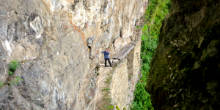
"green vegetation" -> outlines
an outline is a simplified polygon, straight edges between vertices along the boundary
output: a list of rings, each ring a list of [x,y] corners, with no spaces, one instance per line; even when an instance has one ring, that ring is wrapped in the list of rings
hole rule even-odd
[[[112,100],[110,94],[110,85],[112,77],[112,75],[108,74],[108,76],[105,82],[106,86],[107,87],[102,89],[103,95],[103,104],[104,102],[103,107],[104,107],[103,110],[113,110],[114,108],[114,107],[111,103]]]
[[[15,60],[14,60],[10,62],[8,66],[8,73],[10,76],[13,75],[19,65],[19,62]]]
[[[97,108],[97,109],[102,110],[114,110],[114,105],[112,105],[112,99],[110,93],[110,89],[111,91],[110,86],[112,78],[112,74],[115,69],[113,66],[113,68],[108,74],[107,72],[107,76],[104,82],[105,82],[105,86],[102,90],[103,97],[101,98],[103,98],[101,102],[99,104]]]
[[[114,110],[114,106],[112,105],[110,105],[106,107],[108,108],[106,109],[110,110]]]
[[[110,85],[112,78],[112,76],[109,76],[105,81],[106,84],[109,85]]]
[[[9,77],[11,76],[11,78],[9,78],[10,79],[5,82],[0,81],[0,88],[4,86],[4,85],[9,83],[10,85],[14,85],[19,83],[22,79],[21,77],[17,76],[12,79],[13,76],[11,75],[14,75],[14,73],[19,65],[19,62],[15,60],[11,61],[8,65],[8,71]],[[11,79],[13,80],[10,80]]]
[[[118,106],[117,104],[115,108],[117,109],[115,110],[120,110],[120,108]],[[125,106],[124,108],[123,106],[123,110],[126,110]]]
[[[141,72],[142,76],[139,82],[137,83],[135,93],[134,91],[135,98],[134,96],[134,100],[131,106],[131,110],[154,110],[154,109],[151,102],[150,95],[146,90],[146,88],[147,80],[150,68],[150,63],[153,55],[157,46],[159,33],[160,33],[160,29],[164,18],[167,14],[169,10],[170,6],[170,0],[151,0],[149,3],[148,7],[145,14],[145,24],[142,28],[143,33],[142,36],[142,42],[141,53],[142,63]]]
[[[0,83],[0,88],[4,86],[4,84],[1,80]]]
[[[116,110],[120,110],[121,109],[117,106],[116,105]]]
[[[102,89],[103,93],[105,91],[108,91],[106,92],[110,91],[110,88],[106,88]]]
[[[17,76],[12,80],[8,82],[10,83],[8,84],[12,85],[16,85],[21,81],[23,80],[21,77]]]

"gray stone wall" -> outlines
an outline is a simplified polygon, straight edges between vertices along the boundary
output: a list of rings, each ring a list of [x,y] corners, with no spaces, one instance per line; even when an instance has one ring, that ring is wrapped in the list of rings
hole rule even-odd
[[[0,107],[4,110],[87,110],[85,109],[92,110],[96,104],[91,102],[95,97],[96,91],[99,85],[97,82],[97,75],[92,73],[97,73],[96,67],[103,63],[103,58],[101,51],[106,48],[110,47],[112,55],[120,51],[121,48],[139,37],[136,32],[136,26],[144,13],[147,0],[141,0],[137,1],[131,0],[124,1],[120,0],[5,0],[0,0],[0,80],[4,85],[0,88]],[[18,61],[20,64],[13,75],[9,76],[8,73],[8,64],[14,60]],[[86,42],[88,37],[93,37],[94,40],[90,51],[88,48]],[[16,80],[16,78],[21,78],[16,84],[10,84],[11,81]],[[139,69],[139,64],[135,69]]]

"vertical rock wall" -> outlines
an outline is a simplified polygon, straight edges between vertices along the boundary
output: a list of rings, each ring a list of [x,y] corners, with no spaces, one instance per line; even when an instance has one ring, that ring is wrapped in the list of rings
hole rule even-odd
[[[101,51],[109,46],[111,50],[111,54],[119,53],[121,48],[139,38],[138,30],[135,29],[144,13],[147,0],[141,0],[137,1],[131,0],[49,0],[0,0],[0,81],[4,84],[0,89],[0,107],[4,110],[12,109],[15,110],[67,110],[96,110],[96,99],[99,94],[99,83],[96,83],[100,77],[97,73],[102,74],[98,68],[103,62],[103,57]],[[133,68],[133,72],[129,71],[118,76],[130,76],[128,73],[135,74],[130,77],[132,83],[127,82],[130,80],[125,80],[126,86],[125,90],[130,90],[122,97],[131,97],[129,101],[115,100],[111,104],[127,106],[132,99],[132,93],[138,76],[139,68],[140,42],[133,51],[136,55],[131,55],[130,60],[138,59],[134,61],[137,66]],[[12,76],[8,76],[8,64],[13,60],[17,60],[21,64]],[[93,40],[90,50],[87,46],[87,40],[90,36]],[[17,76],[23,79],[15,84],[10,84],[10,81],[14,80]],[[121,77],[112,77],[117,79],[112,80],[120,80]],[[128,67],[131,63],[125,63]],[[116,66],[116,68],[121,68]]]
[[[126,58],[119,64],[118,65],[113,72],[111,87],[112,101],[113,105],[117,105],[120,109],[129,109],[130,107],[130,105],[133,99],[133,93],[135,89],[135,86],[140,76],[140,54],[141,40],[139,40],[136,45],[134,49],[130,52]]]

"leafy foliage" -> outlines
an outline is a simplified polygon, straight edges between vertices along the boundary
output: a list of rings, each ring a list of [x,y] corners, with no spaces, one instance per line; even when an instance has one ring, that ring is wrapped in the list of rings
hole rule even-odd
[[[11,85],[17,85],[20,81],[24,81],[23,80],[21,77],[17,76],[16,77],[8,83]]]
[[[113,110],[114,108],[114,106],[112,105],[108,105],[107,108],[107,110]]]
[[[4,84],[1,80],[0,83],[0,88],[3,87]]]
[[[15,60],[14,60],[10,62],[8,66],[8,70],[9,68],[8,73],[10,76],[13,75],[19,65],[19,62]]]
[[[139,82],[137,83],[135,92],[134,93],[135,98],[131,106],[131,110],[154,110],[154,109],[151,102],[150,95],[145,88],[147,83],[147,80],[150,68],[150,63],[153,55],[157,46],[159,33],[160,33],[160,29],[162,25],[162,21],[168,12],[168,11],[170,7],[169,2],[170,4],[170,0],[151,0],[146,11],[145,16],[145,24],[142,28],[143,33],[141,37],[142,37],[142,41],[141,54],[142,63],[141,72],[142,76]]]
[[[117,106],[116,105],[116,110],[120,110],[121,109]]]

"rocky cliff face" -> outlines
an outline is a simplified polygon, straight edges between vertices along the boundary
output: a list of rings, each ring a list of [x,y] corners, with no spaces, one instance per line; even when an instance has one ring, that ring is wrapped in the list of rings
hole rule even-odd
[[[159,44],[155,56],[153,60],[147,87],[150,92],[152,96],[152,101],[156,110],[168,110],[173,109],[194,110],[198,109],[205,110],[211,110],[218,109],[220,104],[220,93],[219,83],[220,63],[219,51],[220,45],[220,2],[212,0],[188,0],[184,1],[180,0],[172,0],[172,6],[170,14],[163,24],[160,35]]]
[[[127,108],[132,99],[133,90],[138,77],[140,66],[140,47],[139,32],[136,28],[140,21],[141,16],[144,14],[145,6],[148,0],[140,0],[138,1],[132,0],[46,0],[0,0],[0,81],[4,84],[0,89],[0,108],[4,110],[91,110],[108,109],[116,105],[120,108]],[[112,55],[123,54],[122,52],[126,55],[112,68],[103,68],[103,58],[101,51],[109,46]],[[8,65],[11,60],[16,60],[21,64],[12,76],[8,75]],[[120,51],[129,44],[134,46],[128,49],[129,51]],[[21,78],[16,84],[9,83],[17,77]],[[88,37],[92,39],[88,48],[87,41]]]

